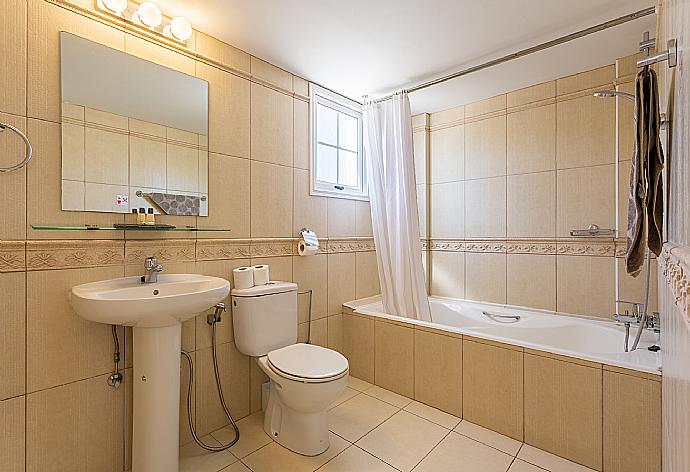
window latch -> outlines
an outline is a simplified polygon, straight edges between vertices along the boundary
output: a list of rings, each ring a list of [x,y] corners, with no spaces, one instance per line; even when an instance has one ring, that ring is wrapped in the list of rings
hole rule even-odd
[[[344,190],[344,186],[340,185],[335,185],[334,188],[338,190]]]

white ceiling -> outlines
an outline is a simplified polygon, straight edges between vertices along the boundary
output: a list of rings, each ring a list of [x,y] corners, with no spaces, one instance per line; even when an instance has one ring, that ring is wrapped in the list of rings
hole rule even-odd
[[[196,28],[294,73],[356,99],[365,94],[375,96],[429,80],[466,67],[653,5],[653,0],[276,0],[155,0],[166,15],[181,15],[189,19]],[[655,31],[656,17],[652,15],[544,52],[415,93],[410,95],[414,112],[434,111],[612,62],[615,58],[635,52],[643,30]]]

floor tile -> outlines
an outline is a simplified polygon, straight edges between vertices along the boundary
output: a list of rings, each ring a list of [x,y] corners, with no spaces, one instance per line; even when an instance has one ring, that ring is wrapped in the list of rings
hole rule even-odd
[[[349,441],[353,442],[356,441],[396,413],[399,409],[387,403],[367,395],[358,395],[346,401],[329,411],[329,418],[330,430]]]
[[[410,398],[403,396],[389,390],[384,389],[378,386],[373,386],[364,392],[367,395],[372,396],[376,398],[399,408],[403,408],[413,401]]]
[[[274,442],[254,452],[242,460],[253,472],[312,472],[346,449],[350,444],[342,438],[332,433],[330,435],[330,446],[328,450],[317,456],[304,456],[293,452],[285,448]]]
[[[237,422],[238,427],[240,430],[240,440],[230,450],[234,455],[240,459],[268,444],[273,440],[264,432],[263,425],[263,412],[260,411],[242,419]],[[220,443],[225,444],[232,440],[235,436],[234,430],[229,425],[210,434]]]
[[[233,454],[228,451],[214,452],[207,451],[198,446],[194,441],[180,448],[180,472],[217,472],[229,465],[234,463],[238,460]],[[209,435],[201,438],[202,441],[210,446],[214,446],[221,445],[214,438]]]
[[[339,397],[330,404],[329,409],[331,409],[361,393],[359,391],[348,387],[347,387],[346,388],[339,396]]]
[[[447,413],[419,402],[413,401],[404,408],[407,411],[416,415],[424,418],[448,429],[454,429],[460,422],[460,418]]]
[[[463,420],[454,430],[461,434],[511,455],[516,456],[522,443],[512,438],[503,435],[470,422]]]
[[[252,472],[247,466],[242,463],[243,462],[238,461],[232,465],[225,468],[220,471],[221,472]]]
[[[525,444],[520,450],[517,456],[518,458],[535,465],[553,472],[590,472],[593,470],[586,467],[555,455]]]
[[[519,459],[516,459],[511,466],[508,472],[545,472],[545,469],[543,469],[527,462],[525,462]]]
[[[514,458],[509,455],[459,434],[450,432],[430,454],[426,456],[413,471],[417,472],[506,472]]]
[[[409,471],[433,449],[450,431],[436,424],[405,411],[400,411],[392,417],[357,442],[358,446],[402,471]]]
[[[372,384],[370,383],[350,375],[348,381],[348,387],[360,391],[364,391],[372,387]]]
[[[397,470],[384,462],[380,460],[356,446],[351,446],[317,471],[322,472],[397,472]]]

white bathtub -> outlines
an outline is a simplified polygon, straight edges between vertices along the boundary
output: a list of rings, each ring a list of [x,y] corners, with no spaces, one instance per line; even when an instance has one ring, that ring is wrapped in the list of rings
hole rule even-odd
[[[344,304],[358,313],[401,321],[491,340],[636,370],[658,374],[661,369],[661,353],[649,351],[647,347],[659,343],[658,335],[646,330],[636,351],[624,353],[624,328],[611,321],[572,316],[514,306],[472,302],[460,299],[429,297],[432,315],[432,323],[391,315],[384,312],[379,296]],[[629,345],[632,345],[637,328],[631,327]],[[518,316],[518,320],[504,316]]]

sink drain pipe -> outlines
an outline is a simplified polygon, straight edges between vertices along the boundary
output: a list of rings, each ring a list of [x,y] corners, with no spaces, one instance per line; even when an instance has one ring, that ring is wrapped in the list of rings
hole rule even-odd
[[[223,393],[220,379],[217,356],[216,328],[216,324],[221,321],[221,314],[227,310],[223,303],[218,303],[215,307],[214,313],[208,315],[207,322],[212,328],[212,354],[214,370],[219,398],[224,411],[235,433],[235,437],[228,445],[212,446],[203,443],[197,435],[192,415],[192,388],[194,384],[194,363],[189,353],[185,351],[181,351],[181,355],[187,359],[189,366],[189,377],[187,397],[187,410],[188,422],[191,433],[194,440],[200,447],[208,451],[214,452],[218,452],[226,450],[236,444],[240,437],[240,432],[226,404]]]

